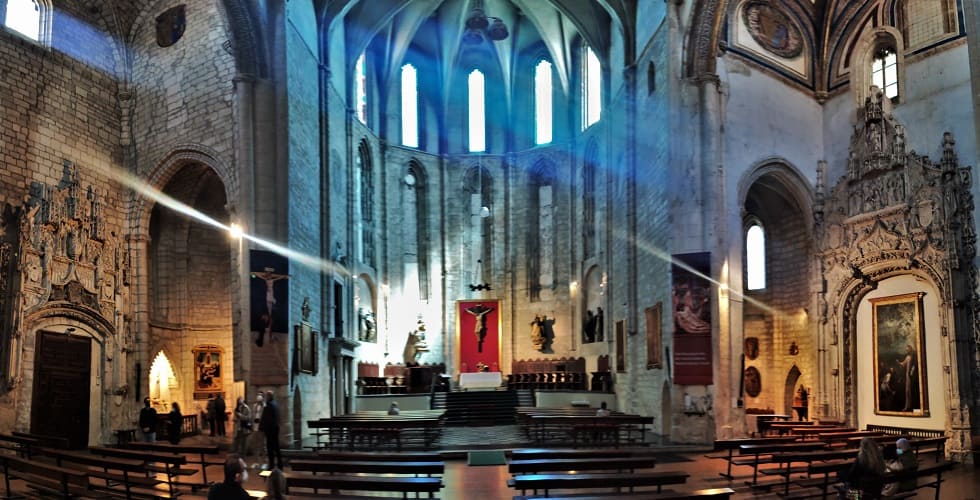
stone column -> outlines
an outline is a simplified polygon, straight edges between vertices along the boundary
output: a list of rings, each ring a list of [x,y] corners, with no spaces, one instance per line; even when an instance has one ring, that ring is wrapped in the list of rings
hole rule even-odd
[[[233,108],[236,146],[234,151],[235,169],[239,174],[238,199],[232,204],[237,205],[238,222],[244,234],[254,234],[256,227],[256,205],[254,184],[257,173],[255,169],[255,79],[252,75],[240,74],[233,78],[235,100]],[[233,341],[233,355],[234,379],[248,381],[251,367],[250,304],[250,281],[249,276],[250,262],[248,253],[249,247],[243,241],[238,247],[238,251],[233,253],[238,274],[237,287],[239,305],[233,318],[235,329]]]
[[[967,39],[970,68],[974,130],[977,144],[980,148],[980,5],[973,1],[962,1],[963,17]],[[966,163],[976,164],[980,158],[975,158]]]

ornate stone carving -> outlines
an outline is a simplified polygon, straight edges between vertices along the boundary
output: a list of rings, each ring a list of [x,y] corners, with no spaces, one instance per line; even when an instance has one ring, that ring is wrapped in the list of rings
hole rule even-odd
[[[879,89],[872,89],[872,95],[867,98],[852,136],[846,175],[825,192],[825,169],[819,169],[814,218],[817,253],[825,283],[818,297],[820,322],[830,325],[828,345],[835,345],[839,331],[842,357],[844,405],[837,413],[851,422],[856,416],[856,391],[854,339],[857,307],[863,295],[877,286],[878,281],[894,274],[918,274],[931,280],[939,290],[940,320],[943,329],[971,336],[972,347],[980,341],[980,325],[978,321],[977,270],[971,262],[976,252],[970,167],[959,166],[951,133],[944,134],[942,159],[937,163],[906,149],[906,130],[889,114]],[[980,366],[972,352],[974,381],[980,380]],[[952,393],[959,394],[959,387],[947,387]]]

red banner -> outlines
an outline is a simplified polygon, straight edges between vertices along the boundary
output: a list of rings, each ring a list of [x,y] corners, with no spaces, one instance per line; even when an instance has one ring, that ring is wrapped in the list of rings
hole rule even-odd
[[[709,385],[713,383],[711,304],[711,283],[707,278],[710,274],[710,253],[674,254],[672,269],[672,295],[674,327],[673,331],[674,355],[674,383],[678,385]]]
[[[500,302],[496,300],[482,300],[478,301],[457,301],[459,365],[459,372],[479,372],[481,366],[486,366],[485,371],[499,371],[500,339]]]

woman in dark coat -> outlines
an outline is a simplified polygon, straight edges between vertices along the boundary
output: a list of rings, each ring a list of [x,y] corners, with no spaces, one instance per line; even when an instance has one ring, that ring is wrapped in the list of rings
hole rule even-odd
[[[179,443],[181,437],[182,415],[180,408],[177,402],[173,402],[171,411],[168,414],[168,438],[170,443],[175,445]]]

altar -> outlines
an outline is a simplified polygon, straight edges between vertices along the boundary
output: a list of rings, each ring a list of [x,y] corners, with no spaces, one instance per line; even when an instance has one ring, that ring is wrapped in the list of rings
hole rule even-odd
[[[480,389],[495,389],[502,385],[502,376],[501,372],[468,372],[459,374],[459,387],[461,390]]]

